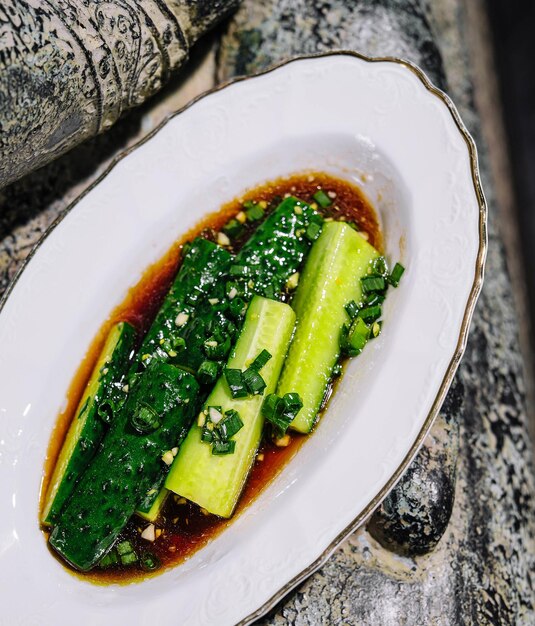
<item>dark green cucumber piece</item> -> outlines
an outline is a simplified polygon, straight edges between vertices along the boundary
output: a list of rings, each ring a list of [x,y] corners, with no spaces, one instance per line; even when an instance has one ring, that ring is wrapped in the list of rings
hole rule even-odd
[[[227,366],[242,370],[249,367],[255,358],[266,349],[272,356],[263,366],[260,373],[266,384],[264,394],[238,398],[233,398],[224,375],[219,380],[206,401],[206,406],[219,406],[223,412],[235,410],[244,424],[233,437],[235,448],[233,454],[222,456],[213,454],[212,446],[201,440],[202,428],[194,424],[180,449],[166,480],[166,488],[198,504],[210,512],[223,517],[230,517],[234,509],[255,457],[262,433],[263,424],[262,407],[264,396],[274,391],[293,331],[295,314],[289,305],[257,296],[250,303],[243,328]]]
[[[373,260],[379,256],[378,251],[347,224],[342,222],[332,222],[324,225],[322,234],[314,245],[308,258],[292,305],[297,315],[296,329],[276,392],[280,396],[292,392],[298,393],[304,405],[291,424],[292,429],[305,433],[311,430],[315,422],[328,385],[333,375],[333,370],[340,354],[340,335],[343,325],[349,320],[345,307],[351,301],[360,302],[362,294],[361,278],[367,274]]]
[[[321,215],[304,202],[294,197],[287,197],[259,227],[236,256],[235,266],[248,268],[247,275],[236,280],[243,286],[247,300],[253,293],[274,299],[283,299],[283,293],[288,280],[300,267],[312,244],[312,241],[306,230],[313,224],[320,228],[323,221]]]
[[[50,536],[50,543],[59,554],[78,570],[86,571],[93,567],[111,547],[120,532],[158,475],[166,473],[168,468],[165,462],[166,454],[181,443],[190,426],[197,398],[198,386],[194,377],[174,366],[156,360],[143,372],[119,414],[114,420],[97,454],[81,478],[75,490],[63,509],[60,518]]]
[[[186,364],[190,361],[185,356],[185,337],[192,325],[196,323],[199,307],[214,293],[224,293],[224,282],[233,256],[222,247],[206,239],[197,238],[185,247],[182,263],[175,279],[155,319],[143,341],[134,362],[133,373],[141,371],[153,361],[163,361],[173,364]]]
[[[126,398],[125,385],[125,378],[131,358],[135,339],[135,331],[128,323],[120,322],[112,327],[109,333],[78,406],[77,411],[68,431],[57,461],[49,486],[41,518],[42,523],[49,525],[54,523],[63,506],[72,493],[77,482],[96,452],[97,448],[107,429],[106,425],[117,411]]]

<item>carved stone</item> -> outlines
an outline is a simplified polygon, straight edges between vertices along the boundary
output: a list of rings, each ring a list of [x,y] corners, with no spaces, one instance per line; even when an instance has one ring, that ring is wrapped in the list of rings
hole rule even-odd
[[[125,110],[137,105],[159,90],[173,72],[187,60],[190,48],[200,36],[226,15],[238,4],[239,0],[200,0],[196,2],[185,0],[11,0],[4,0],[0,5],[0,187],[57,157],[85,139],[110,128]]]

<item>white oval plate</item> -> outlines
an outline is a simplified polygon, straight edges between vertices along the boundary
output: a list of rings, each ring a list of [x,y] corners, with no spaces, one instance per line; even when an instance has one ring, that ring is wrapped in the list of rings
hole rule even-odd
[[[344,537],[365,519],[404,470],[430,427],[462,354],[473,308],[481,285],[486,243],[485,206],[478,176],[475,148],[452,104],[414,66],[394,59],[372,61],[348,52],[298,60],[207,94],[170,120],[115,165],[48,234],[14,284],[0,314],[0,563],[2,574],[1,624],[131,624],[224,625],[251,621],[320,565]],[[50,555],[37,525],[39,489],[49,436],[71,380],[97,330],[147,266],[159,258],[177,238],[201,218],[247,188],[277,176],[309,169],[326,171],[356,182],[369,197],[381,217],[389,259],[402,261],[407,268],[400,287],[389,295],[384,312],[384,334],[351,363],[319,427],[281,474],[228,530],[182,565],[138,585],[97,587],[72,576]]]

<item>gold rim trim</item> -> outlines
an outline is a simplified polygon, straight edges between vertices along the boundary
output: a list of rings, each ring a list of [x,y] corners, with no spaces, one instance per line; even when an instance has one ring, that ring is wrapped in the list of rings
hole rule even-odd
[[[465,351],[469,329],[476,303],[482,288],[487,250],[487,207],[480,179],[477,150],[473,139],[463,122],[453,102],[446,93],[434,86],[423,70],[410,61],[394,57],[370,57],[351,50],[338,50],[331,52],[291,58],[257,73],[231,79],[199,95],[183,107],[169,115],[142,139],[117,155],[103,173],[80,194],[51,224],[26,258],[10,283],[0,301],[0,313],[25,269],[37,251],[51,233],[85,196],[105,178],[121,160],[148,141],[166,125],[169,121],[201,100],[230,86],[243,81],[263,76],[289,64],[305,60],[338,56],[348,56],[370,63],[387,62],[403,66],[417,76],[427,90],[442,101],[448,109],[467,146],[469,152],[473,185],[479,207],[479,247],[476,261],[474,279],[465,310],[456,347],[430,411],[414,443],[398,468],[379,492],[349,525],[344,528],[321,554],[306,568],[288,582],[260,607],[239,622],[236,626],[246,626],[262,616],[271,609],[292,590],[305,580],[323,565],[336,548],[369,517],[396,484],[418,451],[429,431],[441,407]]]

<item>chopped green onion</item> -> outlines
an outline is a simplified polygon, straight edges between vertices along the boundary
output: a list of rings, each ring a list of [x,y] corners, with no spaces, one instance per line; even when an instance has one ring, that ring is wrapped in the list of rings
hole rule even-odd
[[[230,300],[229,308],[229,312],[231,316],[235,319],[241,317],[245,314],[246,308],[246,304],[244,300],[240,297],[236,297]]]
[[[264,210],[256,203],[251,201],[247,201],[243,203],[243,205],[248,219],[254,221],[258,220],[262,218],[264,214]]]
[[[358,316],[355,321],[351,325],[348,335],[348,342],[350,347],[358,354],[362,351],[369,337],[370,330],[364,321]]]
[[[320,235],[322,230],[322,226],[315,222],[311,222],[308,226],[305,232],[305,237],[312,242],[316,240]]]
[[[266,420],[274,426],[275,430],[275,434],[277,438],[283,437],[288,428],[299,412],[303,405],[301,398],[298,393],[287,393],[282,398],[274,394],[269,394],[264,401],[262,408],[262,413]]]
[[[133,547],[130,541],[126,540],[121,542],[116,546],[117,553],[121,556],[133,552]]]
[[[225,368],[224,373],[225,377],[233,398],[247,397],[248,393],[242,372],[239,369]]]
[[[385,300],[385,296],[386,295],[374,292],[367,294],[363,299],[363,303],[369,306],[373,306],[378,304],[382,304]]]
[[[274,285],[269,284],[264,290],[264,296],[269,299],[275,299],[275,290],[273,286]]]
[[[242,378],[249,392],[253,395],[261,395],[266,387],[266,384],[264,380],[256,370],[250,367],[242,373]]]
[[[359,307],[357,303],[353,300],[351,300],[344,307],[350,318],[352,320],[356,317],[359,311]]]
[[[382,314],[382,310],[380,305],[374,305],[376,306],[371,306],[361,309],[358,313],[358,317],[363,319],[368,324],[376,321]]]
[[[158,413],[152,408],[147,405],[139,403],[131,417],[131,423],[134,429],[140,434],[147,434],[153,432],[158,429],[161,425],[160,419]]]
[[[231,219],[222,229],[225,234],[230,238],[237,237],[243,230],[243,225],[235,219]]]
[[[248,266],[234,265],[232,265],[229,270],[229,275],[234,276],[241,277],[248,276],[250,272]]]
[[[253,361],[249,367],[254,370],[259,371],[263,368],[266,363],[273,357],[267,350],[263,349]]]
[[[330,206],[332,203],[332,201],[326,193],[321,189],[317,191],[317,192],[313,194],[313,198],[322,208],[326,208]]]
[[[388,276],[388,281],[392,286],[397,287],[402,276],[405,270],[405,269],[400,263],[396,263],[389,277]]]
[[[113,547],[99,562],[99,567],[103,568],[107,568],[119,564],[119,557],[116,550]]]
[[[214,434],[213,436],[214,431],[209,429],[206,425],[202,430],[201,433],[201,441],[202,441],[206,443],[212,443],[214,439]]]
[[[371,275],[365,277],[361,279],[362,291],[366,294],[371,292],[382,291],[386,288],[386,284],[385,279],[381,276]]]
[[[218,341],[218,337],[214,336],[209,337],[203,344],[203,348],[206,355],[209,359],[219,359],[223,358],[227,355],[230,350],[231,346],[231,340],[229,335],[226,335],[223,341]]]
[[[222,455],[233,454],[235,450],[235,446],[236,442],[233,440],[229,440],[225,441],[214,441],[212,445],[212,455]]]
[[[236,434],[244,425],[238,412],[232,409],[225,412],[225,416],[217,426],[217,430],[221,436],[222,440],[228,440]]]
[[[146,571],[155,571],[161,567],[161,563],[157,556],[156,556],[150,552],[144,552],[141,556],[140,560],[140,564],[142,568]]]
[[[123,555],[120,557],[122,565],[130,565],[135,563],[138,561],[138,557],[136,553],[132,551],[132,552]]]
[[[197,374],[198,378],[203,385],[208,385],[214,383],[217,378],[219,369],[218,364],[214,361],[207,360],[202,362],[198,369]]]
[[[373,263],[373,267],[374,271],[375,272],[380,275],[385,276],[387,273],[388,269],[387,264],[385,258],[382,256],[376,259]]]

